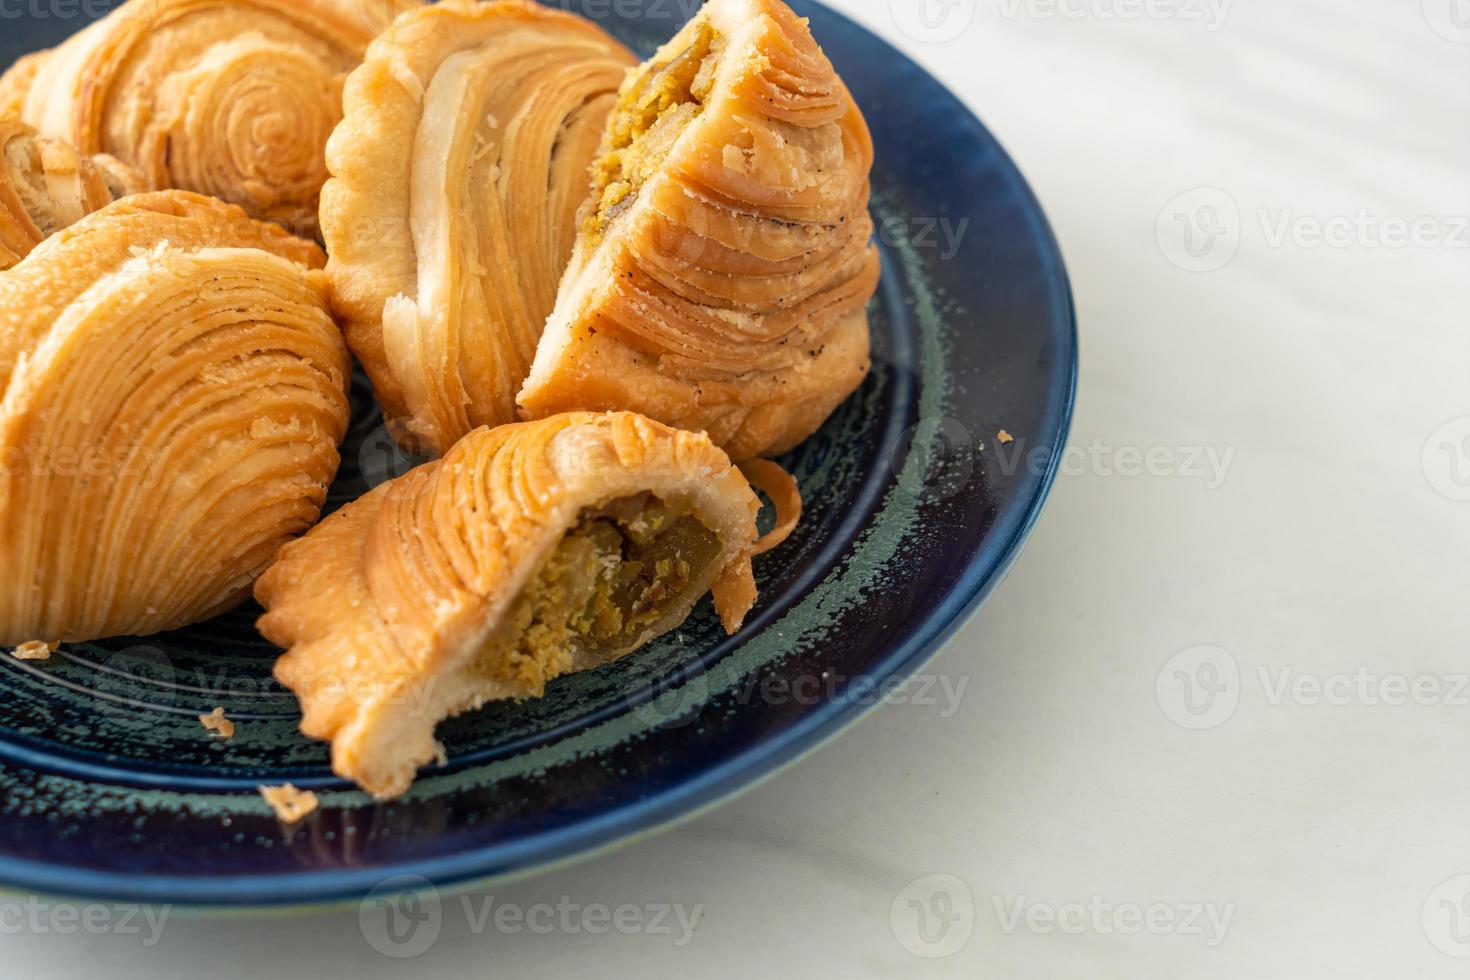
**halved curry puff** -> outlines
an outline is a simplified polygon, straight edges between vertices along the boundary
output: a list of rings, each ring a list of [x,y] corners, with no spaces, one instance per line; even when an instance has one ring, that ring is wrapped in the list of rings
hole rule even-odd
[[[757,541],[758,498],[739,469],[705,435],[676,430],[632,413],[568,413],[543,420],[474,431],[445,455],[379,487],[282,549],[276,564],[257,584],[256,597],[268,611],[258,622],[263,635],[287,649],[275,673],[302,701],[304,734],[332,742],[333,769],[381,799],[406,791],[417,769],[443,752],[433,735],[438,722],[496,699],[536,697],[553,678],[613,661],[680,625],[700,597],[711,590],[726,630],[736,631],[757,597],[750,560],[765,544]]]
[[[633,410],[686,429],[704,430],[735,459],[780,454],[808,438],[865,378],[869,368],[868,304],[878,283],[879,266],[868,208],[873,147],[863,116],[805,22],[778,0],[710,0],[690,23],[624,82],[604,140],[574,252],[518,402],[527,418],[568,410]]]

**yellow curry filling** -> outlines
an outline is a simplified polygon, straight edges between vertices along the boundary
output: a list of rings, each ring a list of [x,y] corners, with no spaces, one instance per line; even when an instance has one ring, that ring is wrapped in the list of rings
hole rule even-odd
[[[597,235],[605,231],[609,223],[634,203],[641,187],[659,169],[682,132],[700,114],[713,89],[722,41],[718,33],[706,23],[700,27],[691,46],[666,62],[654,65],[625,89],[611,117],[604,155],[593,164],[593,189],[598,201],[597,210],[588,218],[587,234]]]
[[[697,574],[719,555],[719,539],[689,509],[645,493],[581,514],[519,596],[500,628],[479,654],[471,671],[487,680],[532,688],[538,695],[547,681],[571,669],[576,654],[615,653],[633,644],[643,631],[659,622],[676,602],[685,598]]]

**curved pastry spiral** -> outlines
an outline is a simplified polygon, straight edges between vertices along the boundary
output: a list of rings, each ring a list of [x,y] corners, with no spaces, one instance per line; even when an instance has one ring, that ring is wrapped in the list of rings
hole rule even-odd
[[[726,629],[736,631],[756,597],[751,567],[759,502],[739,470],[704,435],[678,431],[631,413],[570,413],[543,420],[474,431],[439,459],[382,486],[323,521],[302,540],[287,545],[256,587],[256,597],[269,611],[258,622],[264,636],[289,650],[278,662],[275,675],[302,700],[304,734],[332,742],[333,770],[383,799],[406,791],[416,770],[441,752],[432,735],[437,722],[495,699],[539,697],[549,679],[619,658],[683,622],[697,598],[712,588]]]
[[[778,0],[711,0],[694,20],[625,83],[612,118],[572,260],[519,401],[528,418],[570,409],[632,409],[685,429],[705,430],[736,459],[782,452],[808,437],[861,382],[869,368],[866,309],[880,274],[867,207],[873,149],[863,117],[804,22]]]
[[[0,279],[0,570],[0,644],[152,633],[202,620],[241,601],[282,542],[314,523],[338,463],[336,446],[347,426],[349,357],[328,311],[325,285],[320,250],[221,202],[182,192],[135,195],[107,206],[48,239]]]
[[[140,174],[108,156],[85,157],[63,142],[38,137],[33,129],[13,117],[0,117],[0,271],[12,267],[48,236],[120,197],[143,190],[143,180]]]
[[[374,37],[397,12],[417,4],[417,0],[131,0],[49,52],[20,61],[0,82],[0,98],[20,103],[24,119],[48,137],[66,140],[85,154],[107,153],[142,171],[152,189],[178,188],[203,193],[241,206],[254,217],[276,221],[307,237],[316,235],[318,196],[327,175],[323,158],[324,144],[341,116],[341,86]]]
[[[587,194],[587,174],[624,75],[637,59],[589,21],[519,0],[451,0],[404,14],[373,46],[346,86],[344,119],[330,141],[327,160],[334,178],[323,191],[322,218],[336,307],[344,316],[349,344],[368,372],[395,434],[424,453],[439,454],[474,427],[515,421],[515,396],[525,377],[575,239],[577,209]]]

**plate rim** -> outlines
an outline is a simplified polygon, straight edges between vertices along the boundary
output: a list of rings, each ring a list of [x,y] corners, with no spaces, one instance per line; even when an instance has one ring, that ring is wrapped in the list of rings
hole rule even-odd
[[[857,703],[862,693],[850,691],[822,702],[765,743],[742,750],[642,800],[513,844],[500,842],[442,857],[357,869],[311,869],[258,876],[241,875],[135,874],[68,867],[24,859],[0,857],[0,893],[39,893],[47,896],[170,904],[174,913],[214,916],[331,909],[355,904],[372,888],[396,877],[421,878],[444,897],[525,878],[594,858],[690,821],[751,791],[818,752],[871,714],[877,702]],[[941,603],[873,666],[872,676],[880,682],[907,678],[937,657],[1011,570],[1044,509],[1056,481],[1074,415],[1079,366],[1079,341],[1075,298],[1061,246],[1035,191],[1009,152],[976,112],[939,78],[886,37],[820,0],[807,0],[876,42],[909,71],[919,74],[958,109],[957,122],[970,127],[995,150],[996,162],[1023,205],[1041,254],[1051,259],[1047,278],[1052,280],[1064,319],[1057,336],[1065,378],[1048,396],[1045,415],[1056,419],[1046,466],[1025,505],[997,518],[1003,541],[993,530],[969,558]]]

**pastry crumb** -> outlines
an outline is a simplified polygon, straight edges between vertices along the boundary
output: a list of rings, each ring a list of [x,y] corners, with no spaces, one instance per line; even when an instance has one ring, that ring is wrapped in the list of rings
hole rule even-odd
[[[56,642],[48,643],[43,641],[33,640],[22,643],[13,649],[12,656],[17,659],[30,661],[48,659],[60,645]]]
[[[1014,437],[1009,432],[1002,428],[997,434],[997,440],[1002,444],[1008,444],[1014,441]]]
[[[315,792],[298,790],[292,784],[288,783],[281,786],[259,786],[258,789],[265,802],[271,807],[278,819],[287,824],[295,824],[317,810],[319,802]]]
[[[208,714],[202,714],[197,717],[205,729],[217,734],[223,739],[231,739],[236,731],[234,722],[226,718],[223,707],[216,707]]]

